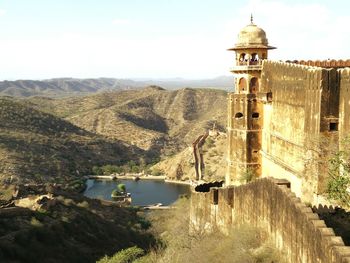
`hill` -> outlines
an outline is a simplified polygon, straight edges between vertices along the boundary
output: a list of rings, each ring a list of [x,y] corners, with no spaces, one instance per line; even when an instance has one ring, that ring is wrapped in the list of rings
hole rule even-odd
[[[134,246],[147,250],[155,246],[155,238],[145,231],[149,224],[138,212],[135,208],[124,208],[105,202],[84,197],[83,195],[63,190],[56,186],[47,185],[18,185],[18,194],[12,202],[7,204],[7,207],[0,208],[0,262],[95,262],[106,254],[110,255],[122,249]]]
[[[100,165],[108,163],[119,163],[133,158],[143,152],[135,147],[130,147],[117,140],[108,139],[85,130],[69,122],[58,117],[33,108],[26,104],[20,101],[15,101],[9,98],[0,98],[0,180],[9,183],[17,183],[49,181],[53,181],[58,182],[63,180],[68,180],[75,176],[79,176],[90,172],[93,165]]]
[[[200,88],[214,88],[227,89],[233,86],[233,77],[221,76],[213,79],[193,80],[179,79],[150,79],[140,80],[126,79],[106,78],[86,79],[62,78],[43,80],[26,80],[4,81],[0,81],[0,95],[22,97],[38,96],[57,97],[80,96],[98,92],[113,91],[133,89],[136,89],[150,85],[159,85],[168,89],[175,89],[187,87]]]
[[[82,97],[55,99],[36,97],[24,100],[28,105],[62,118],[87,131],[105,136],[111,139],[117,139],[129,145],[133,145],[154,156],[175,154],[191,144],[196,137],[212,127],[214,121],[220,131],[225,131],[226,117],[226,92],[221,90],[207,89],[192,89],[188,88],[172,91],[166,90],[156,86],[152,86],[142,89],[103,93]]]

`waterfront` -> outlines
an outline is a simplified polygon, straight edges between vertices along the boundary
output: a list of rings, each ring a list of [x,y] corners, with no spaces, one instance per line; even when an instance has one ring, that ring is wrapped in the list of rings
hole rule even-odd
[[[167,183],[161,180],[141,180],[137,181],[131,180],[104,180],[88,179],[87,182],[87,187],[85,191],[84,190],[84,195],[91,198],[95,198],[107,200],[112,200],[111,196],[111,192],[116,188],[119,183],[125,184],[127,192],[131,193],[132,197],[132,205],[137,205],[141,206],[153,204],[157,203],[161,203],[164,205],[169,205],[176,201],[179,195],[186,194],[190,194],[190,188],[188,185]]]

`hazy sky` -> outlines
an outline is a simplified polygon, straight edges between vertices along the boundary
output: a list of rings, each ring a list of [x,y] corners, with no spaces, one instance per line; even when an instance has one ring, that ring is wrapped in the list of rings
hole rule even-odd
[[[233,63],[233,53],[225,50],[234,45],[239,30],[249,23],[250,13],[254,14],[254,22],[265,30],[270,44],[279,48],[270,52],[270,59],[305,59],[350,58],[350,5],[348,0],[283,0],[279,1],[267,0],[236,1],[232,0],[8,0],[0,0],[0,79],[38,79],[63,77],[169,78],[177,77],[190,78],[207,78],[229,74],[229,68]]]

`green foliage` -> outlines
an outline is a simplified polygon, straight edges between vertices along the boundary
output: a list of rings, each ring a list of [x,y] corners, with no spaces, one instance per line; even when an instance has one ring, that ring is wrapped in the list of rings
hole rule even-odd
[[[124,173],[130,173],[128,172],[135,173],[139,173],[143,170],[148,169],[146,168],[150,166],[143,163],[142,162],[139,166],[135,161],[131,160],[132,161],[129,161],[125,164],[120,166],[116,165],[112,165],[110,164],[99,167],[98,166],[94,166],[92,170],[93,174],[98,175],[102,174],[107,175],[109,175],[115,173],[119,174]]]
[[[350,206],[350,177],[349,152],[344,151],[340,151],[333,155],[333,156],[329,161],[329,171],[328,169],[329,178],[326,191],[329,199],[335,201],[341,205],[346,207]]]
[[[138,219],[138,223],[139,223],[142,230],[148,230],[151,226],[151,222],[148,220],[144,218],[140,217],[139,221]]]
[[[97,166],[93,166],[92,171],[93,174],[95,175],[99,175],[103,174],[103,169],[102,168]]]
[[[137,258],[141,257],[144,253],[144,251],[136,246],[131,247],[126,249],[124,249],[118,252],[111,257],[106,256],[97,262],[98,263],[130,263],[134,262]]]
[[[125,184],[118,184],[117,189],[118,187],[118,190],[122,192],[126,192],[126,188]]]

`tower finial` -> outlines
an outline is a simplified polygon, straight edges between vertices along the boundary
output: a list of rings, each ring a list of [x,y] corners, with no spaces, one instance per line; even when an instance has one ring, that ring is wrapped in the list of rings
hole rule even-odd
[[[251,19],[250,17],[251,23],[252,25],[253,23],[253,16],[251,12]]]

